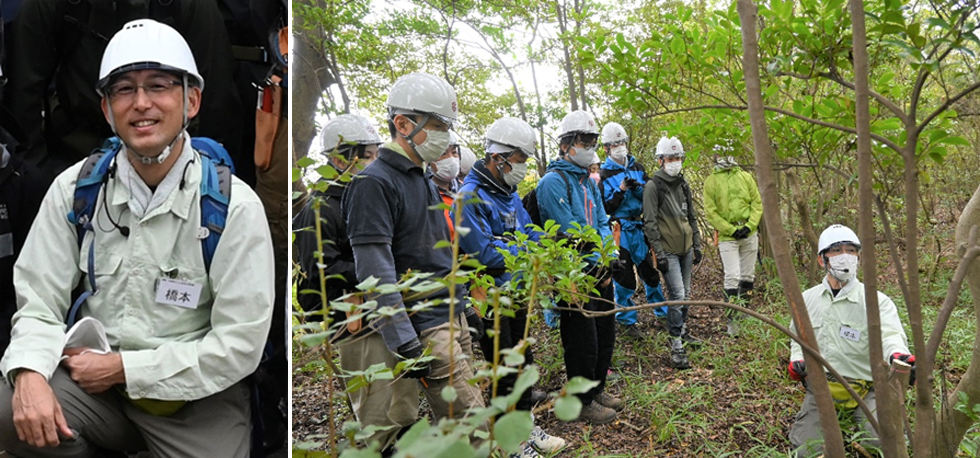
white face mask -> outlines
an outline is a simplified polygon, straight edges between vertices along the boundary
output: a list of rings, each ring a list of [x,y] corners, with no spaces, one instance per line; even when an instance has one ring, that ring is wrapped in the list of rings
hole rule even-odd
[[[859,260],[858,256],[847,253],[843,253],[832,257],[828,258],[828,265],[827,270],[829,274],[843,284],[845,284],[856,277]]]
[[[614,147],[610,149],[610,155],[615,161],[620,162],[626,158],[628,153],[626,145],[620,145]]]
[[[455,157],[450,157],[445,159],[433,162],[432,165],[435,167],[433,173],[439,179],[447,182],[451,181],[459,174],[460,164],[459,159]]]
[[[579,148],[573,146],[574,155],[569,155],[570,161],[579,166],[587,169],[591,164],[596,155],[595,156],[596,147],[588,148]]]
[[[527,163],[508,163],[511,167],[511,171],[507,172],[502,172],[502,178],[505,184],[512,187],[524,180],[528,168]]]
[[[415,144],[413,139],[407,138],[408,142],[412,145],[416,152],[424,162],[434,162],[444,154],[450,143],[451,137],[449,131],[439,131],[432,129],[426,129],[422,128],[421,131],[425,132],[427,136],[426,141],[421,144]],[[410,119],[408,120],[417,126],[416,122]]]
[[[670,176],[677,176],[680,172],[682,168],[682,161],[677,161],[675,162],[665,163],[664,168],[665,173]]]

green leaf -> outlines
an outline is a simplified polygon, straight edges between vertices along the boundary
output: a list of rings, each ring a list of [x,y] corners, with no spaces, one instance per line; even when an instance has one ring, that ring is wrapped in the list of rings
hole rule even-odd
[[[580,376],[576,376],[565,384],[563,391],[568,394],[580,394],[586,392],[599,384],[599,382],[590,380]]]
[[[557,418],[563,421],[572,421],[578,418],[582,408],[582,403],[576,396],[563,396],[558,398],[555,402],[553,410]]]
[[[968,147],[972,146],[970,142],[964,138],[959,136],[949,136],[942,139],[939,143],[943,143],[948,145],[963,146]]]
[[[533,428],[533,421],[530,412],[521,410],[515,410],[504,415],[495,422],[494,429],[494,437],[498,440],[499,446],[509,453],[513,453],[517,452],[523,442],[527,440]]]
[[[457,390],[452,386],[450,385],[443,388],[441,392],[441,396],[447,403],[451,403],[455,402],[458,397]]]
[[[308,156],[304,156],[296,161],[296,167],[303,168],[305,168],[311,166],[315,164],[315,160]]]

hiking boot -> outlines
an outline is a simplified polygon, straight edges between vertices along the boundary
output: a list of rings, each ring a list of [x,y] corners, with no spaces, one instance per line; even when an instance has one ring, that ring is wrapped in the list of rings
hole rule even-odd
[[[703,344],[702,340],[697,339],[690,335],[685,324],[682,326],[682,330],[681,339],[684,344],[693,348],[700,348]]]
[[[635,325],[620,325],[625,331],[625,335],[630,338],[637,339],[643,339],[647,336],[640,330],[638,325],[634,324]]]
[[[535,389],[531,389],[530,401],[534,404],[536,404],[544,402],[548,400],[549,396],[547,392]]]
[[[690,366],[686,351],[683,346],[683,342],[681,338],[671,338],[671,364],[673,368],[681,370],[690,368]]]
[[[557,436],[550,435],[538,426],[535,426],[530,435],[528,442],[537,452],[548,455],[552,455],[557,453],[566,447],[567,443],[564,439]]]
[[[594,396],[594,401],[617,412],[623,410],[623,404],[621,399],[614,396],[605,391],[599,393]]]
[[[518,452],[510,454],[508,458],[540,458],[541,456],[536,449],[532,446],[530,442],[522,443]]]
[[[739,327],[737,322],[732,315],[727,318],[727,331],[728,335],[738,338]]]
[[[595,425],[600,425],[609,423],[615,420],[618,414],[613,410],[594,401],[586,405],[583,405],[580,414],[579,419]]]

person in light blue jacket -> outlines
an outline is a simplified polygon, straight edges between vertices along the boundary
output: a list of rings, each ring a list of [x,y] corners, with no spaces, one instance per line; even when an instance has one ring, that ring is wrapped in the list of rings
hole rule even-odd
[[[609,220],[603,207],[603,200],[597,185],[589,176],[588,168],[595,158],[599,132],[592,114],[582,111],[570,112],[562,121],[559,134],[561,158],[549,164],[546,173],[539,182],[536,193],[538,205],[542,221],[553,220],[566,232],[573,227],[573,221],[584,227],[593,227],[606,243],[613,243]],[[617,411],[622,409],[622,401],[605,391],[605,382],[615,346],[615,319],[612,315],[594,318],[589,318],[576,311],[560,310],[560,330],[568,379],[579,376],[599,382],[598,386],[578,396],[583,404],[580,419],[596,424],[604,424],[615,420]],[[584,306],[585,310],[606,311],[614,308],[611,280],[607,274],[598,274],[600,278],[596,288],[600,294],[599,298],[592,297]],[[558,302],[561,308],[571,307],[566,303]],[[596,268],[600,272],[609,270]]]

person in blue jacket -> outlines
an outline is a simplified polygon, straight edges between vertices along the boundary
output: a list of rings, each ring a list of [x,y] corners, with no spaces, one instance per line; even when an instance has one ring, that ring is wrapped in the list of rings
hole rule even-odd
[[[538,233],[528,228],[532,221],[517,192],[517,186],[526,176],[528,158],[533,156],[536,149],[536,133],[528,123],[518,118],[504,117],[494,122],[486,132],[486,158],[475,162],[457,194],[456,206],[476,196],[480,202],[463,204],[460,226],[469,230],[458,232],[461,251],[472,255],[485,266],[498,286],[510,281],[514,274],[506,270],[504,257],[497,249],[503,249],[515,254],[519,248],[508,244],[514,232],[528,233],[532,240],[538,240]],[[517,301],[519,307],[512,317],[500,316],[499,349],[512,348],[524,339],[527,317],[526,305]],[[550,456],[565,447],[566,441],[559,437],[550,435],[535,425],[525,447],[515,456],[526,457],[537,457],[539,451]],[[517,372],[503,376],[499,381],[497,396],[505,396],[511,392],[517,380]],[[531,388],[523,392],[516,405],[517,409],[529,411],[535,406]],[[493,340],[484,332],[479,341],[483,353],[489,361],[494,351]],[[524,353],[526,365],[533,364],[533,353],[528,347]],[[489,329],[494,324],[488,319],[485,323]]]
[[[648,179],[645,168],[628,153],[627,145],[628,137],[623,126],[611,121],[602,130],[601,141],[608,157],[601,167],[600,184],[605,210],[612,222],[618,223],[621,229],[619,238],[620,258],[626,265],[621,275],[614,276],[615,301],[619,307],[630,307],[636,286],[635,266],[645,287],[647,303],[659,303],[665,300],[660,282],[660,276],[643,234],[642,201],[644,185]],[[639,329],[637,311],[615,313],[617,322],[625,328],[628,336],[643,339],[643,333]],[[663,306],[653,309],[658,317],[667,317],[667,306]]]
[[[537,187],[537,200],[542,221],[554,220],[564,232],[573,227],[571,223],[593,227],[607,243],[613,243],[608,218],[602,204],[602,196],[595,182],[589,178],[588,168],[595,158],[599,133],[593,116],[586,111],[575,111],[562,118],[559,135],[560,159],[551,162]],[[622,401],[605,391],[605,383],[615,344],[615,319],[613,315],[593,318],[586,317],[577,311],[561,310],[559,324],[568,380],[578,375],[600,383],[596,387],[579,395],[583,405],[580,418],[594,424],[604,424],[615,420],[617,411],[622,409]],[[585,310],[606,311],[614,308],[611,279],[602,277],[596,286],[601,298],[591,298],[585,305]],[[568,304],[559,301],[559,308],[569,308]]]

